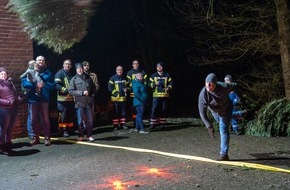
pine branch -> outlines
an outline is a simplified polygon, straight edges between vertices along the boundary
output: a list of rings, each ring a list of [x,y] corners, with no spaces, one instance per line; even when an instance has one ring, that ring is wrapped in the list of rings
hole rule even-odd
[[[94,11],[95,5],[91,0],[9,0],[7,7],[11,12],[15,12],[23,23],[25,32],[27,32],[31,39],[36,40],[39,44],[43,44],[50,48],[52,48],[55,52],[60,53],[65,50],[70,48],[76,43],[82,40],[87,32],[88,22],[90,18]]]

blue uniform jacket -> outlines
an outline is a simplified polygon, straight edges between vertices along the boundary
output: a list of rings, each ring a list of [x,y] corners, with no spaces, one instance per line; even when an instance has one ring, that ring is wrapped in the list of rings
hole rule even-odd
[[[41,93],[40,94],[41,96],[36,95],[36,87],[37,83],[35,82],[29,82],[26,77],[22,78],[22,81],[21,81],[24,88],[30,89],[30,90],[27,95],[28,96],[27,101],[28,103],[41,102],[49,102],[50,100],[50,91],[54,90],[55,89],[55,85],[52,73],[47,69],[43,69],[45,70],[40,73],[40,76],[44,83],[44,85],[41,89]]]

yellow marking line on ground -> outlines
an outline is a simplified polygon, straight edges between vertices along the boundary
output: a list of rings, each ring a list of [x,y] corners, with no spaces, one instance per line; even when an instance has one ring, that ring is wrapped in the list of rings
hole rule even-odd
[[[285,169],[266,165],[251,163],[244,162],[230,161],[218,161],[207,158],[194,156],[181,154],[178,154],[166,152],[154,150],[139,148],[128,147],[122,146],[118,146],[112,145],[102,144],[87,142],[71,140],[67,140],[56,138],[51,138],[51,140],[64,141],[70,143],[86,145],[100,147],[110,148],[127,150],[136,152],[149,153],[157,154],[172,157],[181,158],[191,160],[195,160],[205,162],[215,163],[219,164],[235,166],[250,168],[257,169],[272,171],[277,172],[282,172],[290,174],[290,170]]]

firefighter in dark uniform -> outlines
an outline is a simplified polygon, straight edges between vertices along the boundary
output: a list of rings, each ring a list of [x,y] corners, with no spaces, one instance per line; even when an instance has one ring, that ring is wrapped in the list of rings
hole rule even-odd
[[[73,124],[75,114],[74,101],[74,100],[73,96],[69,95],[68,90],[69,84],[71,79],[73,75],[71,72],[71,61],[67,59],[63,63],[63,68],[56,73],[55,76],[55,81],[57,93],[57,107],[59,114],[59,119],[58,123],[59,131],[61,134],[62,132],[64,137],[68,137],[69,133],[73,131],[74,123]]]
[[[165,118],[168,105],[169,93],[172,89],[173,82],[171,77],[169,73],[164,72],[163,69],[164,64],[163,62],[159,62],[156,66],[157,72],[152,74],[150,78],[149,79],[149,87],[152,88],[153,96],[152,109],[150,119],[150,129],[154,129],[157,125],[161,125],[161,129],[164,128],[164,124],[166,123],[166,119]]]
[[[113,121],[114,129],[116,130],[120,128],[126,129],[128,129],[126,126],[126,106],[127,90],[127,86],[126,77],[123,76],[123,67],[121,66],[117,66],[116,69],[116,74],[111,77],[108,83],[108,90],[111,94],[111,102],[112,100],[114,106]],[[120,123],[120,127],[119,126]]]
[[[136,58],[132,63],[132,68],[131,70],[127,72],[127,85],[130,92],[130,102],[129,102],[132,114],[132,118],[134,126],[135,129],[136,112],[136,110],[134,106],[133,107],[133,102],[134,94],[132,88],[132,82],[135,78],[137,73],[141,73],[143,77],[144,84],[147,86],[147,83],[148,77],[145,71],[139,67],[140,65],[138,60]]]

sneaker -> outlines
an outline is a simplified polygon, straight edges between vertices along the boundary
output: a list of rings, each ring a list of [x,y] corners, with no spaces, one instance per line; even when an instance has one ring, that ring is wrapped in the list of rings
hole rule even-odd
[[[80,137],[76,140],[79,141],[83,141],[85,139],[82,137]]]
[[[46,146],[50,146],[51,144],[51,142],[49,138],[46,138],[44,142],[45,147]]]
[[[148,131],[142,130],[138,133],[143,134],[148,134],[150,132]]]
[[[136,132],[140,131],[139,130],[135,128],[134,131]]]
[[[64,131],[63,133],[63,137],[69,137],[70,135],[66,132],[68,131]]]
[[[40,142],[38,138],[34,137],[30,142],[30,145],[33,145],[31,146],[39,144]]]
[[[228,155],[221,155],[215,160],[218,161],[229,161],[229,159]]]
[[[125,130],[129,129],[128,128],[128,127],[124,125],[121,127]]]
[[[90,137],[87,139],[91,142],[93,142],[95,139],[92,137]]]

